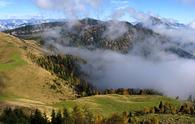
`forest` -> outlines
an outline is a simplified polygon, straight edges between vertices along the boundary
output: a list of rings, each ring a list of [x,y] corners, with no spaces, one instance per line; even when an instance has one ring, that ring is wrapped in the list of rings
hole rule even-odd
[[[144,108],[143,110],[139,111],[129,112],[125,112],[118,114],[114,113],[109,117],[104,117],[100,115],[96,115],[90,112],[90,111],[87,107],[80,108],[76,106],[70,111],[65,108],[64,109],[63,111],[58,111],[52,110],[51,114],[49,117],[44,113],[37,109],[33,110],[28,110],[28,111],[21,108],[7,108],[1,113],[0,117],[0,121],[4,124],[139,124],[160,124],[160,119],[154,114],[168,114],[175,115],[177,114],[182,115],[195,116],[195,105],[194,103],[189,101],[184,103],[180,106],[179,107],[175,106],[174,105],[167,102],[162,102],[162,100],[159,104],[159,106],[155,106],[151,108]],[[149,114],[153,114],[152,118],[148,119],[138,120],[139,117],[142,116],[148,115]]]

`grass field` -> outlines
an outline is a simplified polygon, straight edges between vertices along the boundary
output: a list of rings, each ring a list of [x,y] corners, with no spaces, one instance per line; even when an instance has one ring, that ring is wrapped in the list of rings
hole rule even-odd
[[[86,107],[95,114],[105,116],[103,117],[108,117],[115,113],[121,114],[121,113],[126,111],[127,112],[133,111],[142,110],[146,107],[151,107],[158,106],[160,102],[161,101],[165,102],[169,102],[177,106],[181,105],[180,104],[180,101],[166,97],[162,96],[150,96],[140,95],[136,96],[112,95],[101,95],[86,97],[81,98],[74,100],[68,100],[61,102],[54,103],[53,105],[39,101],[34,100],[32,99],[28,99],[16,96],[11,95],[7,96],[0,96],[0,102],[3,101],[11,105],[24,106],[24,107],[37,108],[43,111],[43,112],[47,112],[47,116],[51,114],[52,109],[58,109],[63,110],[63,108],[67,108],[70,112],[74,106],[84,107],[85,106]],[[149,118],[151,116],[142,116],[138,118],[141,119]],[[165,116],[159,116],[159,118],[163,118]]]
[[[21,59],[21,57],[19,53],[14,53],[16,54],[12,54],[12,57],[11,55],[8,61],[4,63],[0,63],[0,71],[10,69],[12,69],[16,67],[21,66],[25,64],[25,61]]]
[[[142,110],[146,107],[150,107],[159,106],[160,101],[167,102],[179,107],[180,106],[182,101],[177,100],[172,98],[169,98],[165,96],[139,95],[135,96],[129,95],[131,96],[117,95],[100,95],[96,96],[92,96],[83,98],[81,98],[74,100],[69,100],[55,104],[54,106],[61,109],[65,108],[69,109],[70,112],[74,106],[78,106],[81,107],[85,106],[95,114],[101,115],[105,117],[110,117],[113,113],[122,114],[122,112],[128,112],[132,111]],[[140,122],[146,120],[150,120],[154,118],[154,117],[164,124],[191,124],[195,123],[195,117],[193,116],[188,115],[168,114],[146,114],[143,116],[136,116],[132,118],[138,120],[135,122]]]
[[[162,96],[131,96],[113,95],[96,95],[98,96],[94,96],[82,98],[74,100],[69,100],[55,104],[55,107],[58,107],[62,109],[64,107],[70,109],[77,105],[81,107],[86,106],[96,114],[99,114],[104,116],[108,116],[112,114],[113,113],[121,113],[125,111],[130,111],[143,110],[145,106],[146,107],[151,107],[158,106],[160,102],[161,101],[165,102],[169,102],[177,106],[181,105],[179,104],[181,103],[177,100]]]
[[[9,69],[13,69],[17,67],[21,66],[25,64],[25,62],[21,57],[21,53],[15,45],[10,43],[10,42],[1,41],[0,44],[0,71],[8,70]]]
[[[26,99],[48,103],[52,103],[55,101],[59,101],[59,99],[64,99],[73,98],[74,96],[72,89],[65,85],[60,86],[61,93],[57,93],[56,91],[51,89],[50,87],[54,82],[54,80],[58,80],[57,76],[51,74],[51,73],[32,62],[30,58],[28,58],[28,53],[30,53],[38,55],[43,55],[42,49],[39,46],[35,41],[27,41],[21,40],[15,37],[2,33],[0,33],[0,100],[3,99],[9,99],[13,97],[11,96],[17,96]],[[65,84],[62,80],[61,84]]]

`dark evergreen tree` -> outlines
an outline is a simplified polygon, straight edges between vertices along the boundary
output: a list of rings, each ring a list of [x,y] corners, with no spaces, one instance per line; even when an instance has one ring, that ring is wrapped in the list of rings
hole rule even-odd
[[[13,110],[10,108],[6,108],[0,116],[0,122],[3,122],[5,124],[29,124],[30,122],[30,118],[26,115],[24,113],[21,109],[17,108]]]
[[[35,111],[31,116],[31,124],[47,124],[48,122],[47,118],[45,117],[47,116],[43,116],[41,112],[37,109]]]
[[[71,121],[71,117],[67,109],[65,108],[64,107],[63,116],[63,124],[70,124],[72,120]]]
[[[59,112],[56,114],[55,120],[55,124],[63,124],[63,121],[61,111],[57,111]]]
[[[164,111],[164,106],[162,100],[159,105],[159,109],[160,111],[158,112],[163,113]]]
[[[51,124],[56,124],[56,115],[55,110],[52,110],[51,119]]]

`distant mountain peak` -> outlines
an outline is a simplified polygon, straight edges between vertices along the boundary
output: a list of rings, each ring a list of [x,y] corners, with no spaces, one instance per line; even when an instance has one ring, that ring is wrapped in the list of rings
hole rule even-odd
[[[9,29],[13,29],[21,27],[28,25],[33,25],[45,23],[50,22],[60,21],[62,20],[52,19],[37,19],[31,18],[33,19],[1,19],[0,22],[0,31],[9,30]]]
[[[143,26],[148,28],[149,26],[149,28],[157,26],[164,26],[164,27],[172,29],[173,28],[182,28],[186,27],[186,25],[181,23],[179,23],[173,20],[166,19],[153,16],[150,16],[147,20],[147,21],[137,23],[136,25],[139,26]]]

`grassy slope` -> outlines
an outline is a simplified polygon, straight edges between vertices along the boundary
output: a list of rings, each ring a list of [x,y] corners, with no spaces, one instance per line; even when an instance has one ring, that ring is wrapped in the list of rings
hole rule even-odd
[[[31,61],[27,56],[28,52],[30,52],[37,55],[37,56],[41,56],[42,52],[39,46],[33,41],[22,41],[12,36],[1,33],[0,34],[0,102],[5,102],[19,105],[22,104],[27,103],[23,106],[28,106],[28,104],[34,104],[35,107],[37,102],[41,102],[43,104],[50,104],[52,105],[54,101],[59,101],[59,99],[68,99],[74,97],[74,93],[73,93],[72,89],[67,86],[62,86],[61,91],[62,89],[63,93],[57,93],[54,90],[50,89],[49,84],[52,84],[54,79],[57,79],[57,77],[33,63]]]
[[[108,116],[112,114],[113,113],[121,113],[125,111],[129,111],[142,110],[145,108],[143,107],[151,107],[158,106],[161,100],[162,101],[166,102],[167,101],[173,104],[178,105],[180,104],[180,102],[176,100],[169,98],[161,96],[130,96],[112,95],[97,95],[99,96],[94,96],[82,98],[74,100],[69,100],[62,102],[56,104],[55,106],[63,108],[64,106],[68,108],[72,108],[76,105],[81,106],[86,106],[90,109],[95,113],[100,114],[104,116]]]
[[[12,40],[10,39],[5,36],[3,36],[1,35],[2,38],[0,44],[0,49],[1,47],[0,52],[0,71],[4,71],[10,69],[14,69],[16,67],[21,66],[25,64],[25,61],[21,59],[20,54],[21,54],[19,50],[13,43],[7,41]]]
[[[161,101],[166,102],[170,102],[170,103],[175,105],[176,106],[180,106],[181,102],[181,101],[163,96],[147,96],[142,95],[134,96],[130,96],[112,95],[100,95],[96,96],[92,96],[83,98],[81,98],[74,100],[69,100],[55,104],[55,107],[63,109],[65,107],[69,109],[71,111],[73,107],[77,105],[81,107],[85,106],[89,108],[94,114],[103,115],[101,116],[109,117],[114,113],[122,114],[122,112],[128,112],[133,111],[142,110],[146,107],[151,107],[158,106],[160,102]],[[195,123],[195,117],[187,115],[180,115],[174,114],[176,115],[170,114],[150,114],[146,115],[137,117],[133,117],[138,121],[149,120],[154,118],[155,117],[162,122],[166,124],[168,123],[175,124],[184,124]]]

